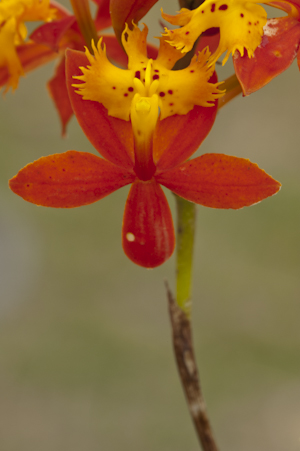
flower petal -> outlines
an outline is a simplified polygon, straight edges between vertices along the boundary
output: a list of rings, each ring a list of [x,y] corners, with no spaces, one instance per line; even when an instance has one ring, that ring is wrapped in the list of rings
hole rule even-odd
[[[280,183],[275,180],[255,164],[246,159],[219,154],[205,154],[174,169],[167,171],[156,177],[158,182],[162,184],[180,196],[188,200],[211,208],[232,209],[237,209],[254,204],[276,193],[280,188]]]
[[[111,26],[110,7],[110,1],[108,0],[94,0],[94,1],[98,6],[98,7],[95,19],[95,25],[97,29],[97,30],[101,30],[107,28]]]
[[[30,36],[33,41],[39,44],[47,45],[54,51],[58,51],[60,42],[62,38],[65,34],[76,21],[75,16],[69,15],[60,20],[56,20],[52,22],[44,24],[37,28]]]
[[[120,42],[121,40],[121,35],[125,27],[125,23],[129,24],[129,27],[133,22],[137,24],[140,19],[147,13],[158,0],[110,0],[110,12],[115,33]]]
[[[216,2],[216,0],[205,0],[199,7],[192,11],[183,8],[177,16],[171,16],[166,14],[162,14],[163,18],[173,24],[182,25],[181,28],[174,30],[165,30],[170,44],[184,52],[191,50],[198,36],[208,29],[220,27],[220,39],[219,46],[215,54],[214,53],[209,60],[210,64],[214,64],[225,51],[227,52],[223,60],[223,65],[228,60],[229,55],[237,50],[243,55],[245,47],[248,52],[249,57],[252,57],[256,47],[260,44],[264,26],[266,22],[267,14],[262,6],[258,5],[256,0],[252,2],[241,0],[227,0]]]
[[[69,95],[73,110],[82,129],[92,144],[103,157],[115,164],[130,169],[133,165],[133,137],[132,128],[130,122],[125,121],[109,116],[106,108],[101,104],[95,101],[83,100],[82,96],[76,93],[72,85],[74,81],[72,76],[81,74],[79,66],[85,66],[89,63],[83,52],[68,50],[66,53],[67,57],[66,64],[67,84]]]
[[[154,158],[158,171],[169,169],[181,163],[186,160],[195,152],[211,130],[215,120],[217,112],[217,101],[214,106],[209,108],[196,106],[186,115],[174,115],[158,122],[155,133],[153,146]]]
[[[124,120],[129,121],[129,115],[131,102],[134,95],[134,83],[133,85],[134,72],[130,70],[126,70],[116,67],[108,60],[105,47],[102,43],[101,37],[96,47],[92,41],[94,56],[86,48],[86,54],[89,64],[87,67],[80,67],[82,74],[78,75],[72,77],[80,81],[80,83],[75,84],[73,79],[72,86],[78,89],[75,93],[82,96],[84,100],[89,100],[96,101],[104,105],[107,110],[109,115]]]
[[[132,182],[136,176],[92,154],[84,152],[69,151],[64,153],[51,155],[40,159],[26,166],[14,177],[10,181],[10,187],[15,194],[32,203],[49,207],[64,208],[71,208],[89,204],[99,200],[116,190]]]
[[[206,107],[213,107],[215,100],[224,95],[224,91],[218,90],[218,85],[222,83],[211,83],[210,80],[214,72],[214,68],[207,65],[207,61],[210,54],[207,48],[193,57],[189,66],[185,69],[173,71],[166,71],[160,70],[159,74],[160,78],[159,89],[159,93],[161,105],[161,119],[177,114],[184,115],[191,111],[195,105]]]
[[[56,67],[54,76],[52,78],[48,83],[48,89],[57,109],[59,116],[61,120],[62,128],[62,135],[64,136],[66,132],[66,127],[69,121],[73,114],[73,110],[70,102],[67,88],[66,84],[65,63],[65,57],[63,57],[60,62],[58,66]]]
[[[124,252],[133,262],[141,266],[149,268],[153,268],[162,264],[172,255],[175,244],[174,228],[171,214],[167,200],[160,186],[159,186],[154,179],[145,183],[137,179],[131,188],[126,204],[123,221],[122,239]]]
[[[255,50],[254,57],[250,59],[245,55],[242,57],[236,53],[233,59],[235,71],[238,79],[242,87],[244,95],[248,95],[263,87],[275,77],[287,69],[293,61],[296,55],[300,40],[300,23],[291,17],[281,17],[283,18],[272,19],[268,20],[267,24],[264,28],[264,35],[260,46]]]

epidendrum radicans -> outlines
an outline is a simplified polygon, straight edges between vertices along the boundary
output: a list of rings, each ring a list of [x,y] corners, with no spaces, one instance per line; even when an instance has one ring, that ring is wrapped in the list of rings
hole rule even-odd
[[[125,254],[136,264],[150,269],[162,264],[174,253],[175,233],[169,206],[161,185],[176,194],[176,202],[183,203],[188,210],[196,204],[218,209],[237,209],[252,205],[278,192],[281,184],[249,160],[216,153],[191,158],[212,129],[218,110],[238,94],[248,95],[261,88],[290,66],[296,57],[300,69],[300,0],[277,0],[259,2],[286,13],[282,17],[268,18],[264,7],[255,0],[205,0],[194,11],[184,7],[177,15],[162,14],[166,26],[161,35],[158,48],[147,43],[148,28],[137,24],[158,0],[93,0],[96,7],[95,17],[91,16],[89,0],[72,0],[73,13],[51,0],[1,0],[0,5],[0,83],[5,91],[17,89],[21,76],[53,59],[58,61],[55,72],[48,84],[49,91],[58,112],[63,135],[74,112],[80,126],[100,156],[80,151],[70,151],[43,157],[21,169],[10,181],[11,190],[26,200],[37,205],[58,208],[73,208],[93,203],[126,185],[131,185],[125,207],[122,230],[122,241]],[[179,242],[177,256],[177,306],[188,323],[190,314],[189,297],[192,249],[190,255],[181,252]],[[215,65],[224,53],[223,66],[232,53],[235,74],[227,80],[217,80]],[[180,238],[191,233],[179,210]],[[39,26],[28,36],[26,22],[37,22]],[[199,435],[204,449],[217,449],[206,447],[199,425]],[[102,32],[112,25],[115,35]],[[166,22],[179,27],[169,29]]]

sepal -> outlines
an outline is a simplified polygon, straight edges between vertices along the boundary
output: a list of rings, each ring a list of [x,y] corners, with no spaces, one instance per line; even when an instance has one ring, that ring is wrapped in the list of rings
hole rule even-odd
[[[49,207],[62,208],[71,208],[86,205],[97,201],[116,190],[128,184],[132,183],[135,178],[134,174],[118,167],[90,153],[73,151],[69,151],[64,153],[51,155],[40,159],[26,166],[14,177],[10,180],[9,185],[12,191],[27,201],[35,204]]]
[[[255,164],[246,159],[220,154],[206,154],[187,162],[174,169],[167,171],[156,177],[157,181],[185,199],[201,205],[213,208],[228,209],[237,209],[255,204],[279,191],[281,185],[264,171]]]

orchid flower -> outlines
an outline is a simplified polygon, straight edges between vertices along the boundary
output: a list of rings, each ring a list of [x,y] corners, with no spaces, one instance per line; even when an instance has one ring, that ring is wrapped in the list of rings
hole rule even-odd
[[[67,50],[67,81],[72,107],[82,129],[102,158],[86,152],[70,151],[41,158],[22,169],[10,182],[11,190],[26,200],[38,205],[59,208],[71,208],[93,203],[126,185],[132,184],[126,203],[122,231],[123,248],[127,256],[138,265],[153,268],[165,262],[173,253],[175,242],[173,222],[169,206],[160,184],[189,201],[213,208],[240,208],[254,204],[278,191],[281,185],[248,160],[217,154],[207,154],[187,161],[209,133],[217,114],[217,99],[221,95],[212,68],[208,69],[203,59],[207,57],[206,52],[193,59],[190,66],[183,70],[173,71],[169,69],[180,56],[178,51],[167,45],[162,38],[157,60],[148,59],[146,51],[146,28],[141,32],[136,26],[131,32],[127,27],[123,34],[123,42],[128,54],[128,70],[122,70],[110,64],[100,43],[95,50],[95,56],[72,50]],[[74,78],[83,82],[74,85]]]

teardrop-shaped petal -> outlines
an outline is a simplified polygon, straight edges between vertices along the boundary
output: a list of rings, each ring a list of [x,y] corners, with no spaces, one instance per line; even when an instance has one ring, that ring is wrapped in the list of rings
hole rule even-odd
[[[99,153],[106,159],[117,165],[130,169],[133,165],[134,156],[133,155],[133,137],[132,128],[130,122],[121,120],[108,115],[107,110],[103,105],[95,101],[83,100],[82,96],[75,92],[73,76],[77,76],[81,75],[80,67],[86,67],[89,63],[87,58],[83,52],[67,50],[66,55],[66,74],[68,91],[73,110],[81,127],[89,140]]]
[[[10,181],[10,187],[14,193],[26,200],[37,205],[60,208],[71,208],[89,204],[99,200],[116,190],[130,183],[135,179],[134,175],[92,154],[84,152],[70,151],[64,153],[51,155],[40,159],[26,166],[14,177]]]
[[[130,190],[126,204],[123,221],[122,238],[124,252],[133,262],[141,266],[149,268],[153,268],[162,264],[172,255],[175,244],[174,228],[170,209],[166,198],[160,186],[159,186],[153,178],[151,181],[143,182],[139,180],[135,181]]]
[[[217,112],[217,101],[213,107],[203,107],[195,106],[190,112],[185,115],[174,115],[158,122],[155,133],[153,146],[154,160],[157,165],[158,171],[174,167],[186,160],[195,152],[211,130],[215,120]]]
[[[139,20],[145,16],[146,14],[158,0],[110,0],[110,11],[112,22],[116,35],[121,43],[121,35],[125,27],[126,22],[130,27],[133,22],[137,24]]]
[[[256,91],[264,86],[268,83],[275,77],[287,69],[291,64],[295,58],[297,50],[299,46],[300,38],[300,23],[291,17],[283,17],[285,18],[269,19],[264,28],[264,33],[261,44],[255,51],[253,58],[248,58],[246,54],[242,57],[236,52],[233,59],[235,71],[238,79],[242,87],[244,95],[248,95]]]
[[[158,182],[162,184],[180,196],[188,200],[211,208],[232,209],[237,209],[254,204],[274,194],[279,190],[281,185],[264,171],[255,164],[246,159],[229,156],[221,154],[206,154],[185,163],[177,168],[167,171],[156,177]]]
[[[63,57],[60,62],[58,66],[56,67],[54,76],[52,78],[48,83],[48,88],[57,110],[61,121],[62,129],[62,135],[64,136],[66,132],[66,127],[70,119],[73,115],[73,110],[70,102],[67,88],[66,84],[65,65],[65,57]]]

